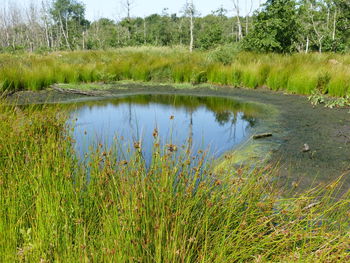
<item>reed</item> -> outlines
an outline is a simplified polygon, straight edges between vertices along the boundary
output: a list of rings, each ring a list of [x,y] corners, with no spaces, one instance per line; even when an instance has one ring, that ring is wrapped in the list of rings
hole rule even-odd
[[[61,109],[48,106],[21,108],[15,106],[7,107],[1,106],[0,123],[0,262],[231,262],[296,262],[347,262],[350,258],[348,239],[349,228],[348,215],[350,199],[348,193],[339,198],[337,191],[339,181],[322,188],[317,188],[284,200],[272,183],[273,170],[270,166],[263,169],[230,169],[230,173],[214,174],[210,163],[204,163],[204,153],[197,153],[194,158],[185,152],[175,154],[173,147],[161,148],[155,133],[153,157],[150,167],[146,167],[137,147],[133,156],[126,160],[119,156],[115,147],[108,149],[101,145],[90,154],[86,162],[79,162],[75,156],[70,127],[66,127],[66,118]]]
[[[128,48],[106,51],[82,51],[54,53],[43,55],[24,54],[20,55],[14,55],[4,54],[0,55],[0,90],[39,90],[47,87],[55,83],[72,83],[111,82],[121,80],[131,80],[148,82],[187,83],[199,84],[207,82],[213,84],[238,86],[252,88],[267,87],[273,90],[283,90],[287,92],[301,94],[310,94],[314,91],[321,89],[324,93],[328,93],[332,96],[345,97],[349,92],[348,77],[350,70],[350,55],[322,54],[299,54],[287,55],[269,54],[237,53],[231,54],[231,49],[224,49],[217,51],[198,51],[190,53],[181,48],[154,48],[142,47],[140,48]]]
[[[327,84],[327,90],[330,95],[340,97],[344,96],[344,94],[349,96],[350,94],[350,68],[346,70],[344,69],[339,69],[338,71],[337,66],[332,72],[336,71],[336,75],[334,77],[330,78],[330,80]]]

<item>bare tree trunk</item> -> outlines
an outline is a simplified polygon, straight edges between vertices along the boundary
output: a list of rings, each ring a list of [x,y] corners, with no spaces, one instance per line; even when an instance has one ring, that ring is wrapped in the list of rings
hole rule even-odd
[[[82,34],[82,49],[85,50],[85,30]]]
[[[68,43],[69,43],[68,38],[69,40],[69,30],[68,23],[68,19],[66,16],[65,21],[65,25],[66,39]],[[70,48],[69,44],[68,46]]]
[[[130,40],[131,36],[131,16],[130,18],[131,14],[131,2],[128,0],[126,2],[127,7],[127,11],[128,27],[128,37]]]
[[[310,39],[309,41],[309,36],[307,36],[306,45],[305,53],[307,54],[309,50],[309,45]]]
[[[193,0],[191,0],[190,5],[190,48],[189,48],[191,53],[193,51],[194,39],[193,29],[194,29],[193,17],[194,15],[194,9]]]
[[[128,26],[128,38],[130,41],[131,35],[131,11],[133,7],[134,3],[134,0],[121,0],[121,2],[122,8],[126,11]]]
[[[62,44],[63,46],[62,36],[62,32],[60,28],[61,28],[61,22],[59,27],[58,25],[56,26],[55,27],[56,32],[57,30],[56,34],[57,34],[56,40],[55,43],[56,41],[55,47],[56,45],[56,49],[60,47]],[[52,31],[52,37],[54,40],[54,35]]]
[[[330,9],[331,8],[327,7],[327,20],[326,21],[327,29],[329,29],[330,17]]]
[[[6,9],[4,6],[2,17],[2,24],[4,29],[5,35],[5,40],[4,40],[6,44],[5,43],[6,47],[8,47],[10,46],[10,37],[8,21],[8,16],[6,10]]]
[[[323,36],[320,36],[322,37],[318,39],[319,45],[319,52],[321,55],[322,51],[322,42]]]
[[[231,31],[232,38],[234,38],[235,35],[234,30],[234,25],[232,22]],[[236,38],[236,40],[237,40],[237,39]]]
[[[182,32],[183,18],[182,19],[181,17],[180,22],[178,26],[179,38],[179,45],[181,46],[183,43],[182,35],[181,32]]]
[[[62,32],[63,35],[65,39],[66,44],[69,49],[71,49],[68,39],[68,35],[66,33],[64,29],[61,15],[59,15],[60,21],[60,25]],[[66,24],[67,27],[67,22]],[[67,21],[67,19],[65,20]]]
[[[44,3],[44,1],[42,1],[41,6],[42,17],[44,25],[45,34],[46,42],[48,48],[51,48],[49,32],[48,17],[48,12],[46,7]]]
[[[314,20],[313,14],[311,14],[311,18],[312,24],[314,31],[317,36],[317,38],[319,45],[319,53],[322,53],[322,40],[324,37],[317,29],[317,27]],[[313,9],[313,5],[311,3],[311,9]]]
[[[144,44],[147,44],[147,32],[146,28],[147,30],[146,25],[146,17],[144,17],[144,22],[143,26],[144,32]]]
[[[45,31],[46,43],[48,48],[51,48],[50,44],[50,40],[49,35],[47,22],[45,20]]]
[[[240,18],[240,11],[239,4],[239,0],[232,0],[234,7],[234,8],[236,11],[236,15],[238,31],[238,40],[241,40],[243,38],[242,31],[242,26]]]
[[[246,15],[246,23],[245,32],[247,36],[249,32],[249,18],[251,14],[253,7],[253,0],[251,0],[250,3],[250,7],[248,13]]]
[[[248,35],[248,29],[249,31],[248,27],[249,21],[249,17],[247,14],[246,19],[245,32],[246,35]]]
[[[337,19],[336,21],[337,17],[337,9],[335,9],[333,24],[332,41],[333,39],[333,41],[335,40],[336,32],[336,25]]]

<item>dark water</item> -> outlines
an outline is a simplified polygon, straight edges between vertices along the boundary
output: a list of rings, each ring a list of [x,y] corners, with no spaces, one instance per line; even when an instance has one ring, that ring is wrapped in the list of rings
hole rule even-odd
[[[72,119],[76,119],[74,134],[76,142],[76,149],[81,158],[92,147],[101,144],[110,147],[115,145],[125,154],[133,152],[135,143],[141,141],[142,152],[146,160],[150,160],[154,138],[155,128],[158,133],[161,145],[171,144],[176,145],[179,151],[189,145],[194,153],[200,150],[207,151],[209,156],[217,157],[241,143],[249,137],[251,128],[255,124],[259,110],[256,105],[238,102],[231,99],[210,97],[203,97],[168,95],[137,95],[117,99],[89,102],[79,105],[72,113]]]

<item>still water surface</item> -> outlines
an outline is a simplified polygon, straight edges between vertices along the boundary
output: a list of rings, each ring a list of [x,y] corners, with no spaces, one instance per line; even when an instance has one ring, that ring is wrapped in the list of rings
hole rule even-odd
[[[183,145],[190,146],[193,152],[201,150],[207,151],[210,157],[218,157],[225,152],[234,148],[249,137],[251,128],[255,125],[259,109],[256,105],[239,102],[225,98],[170,95],[136,95],[109,100],[86,102],[77,106],[71,115],[75,122],[74,136],[76,143],[76,151],[82,157],[98,144],[110,147],[114,145],[125,154],[133,151],[135,142],[141,141],[142,152],[146,160],[150,161],[154,138],[155,128],[159,136],[160,145],[174,144],[181,150]]]

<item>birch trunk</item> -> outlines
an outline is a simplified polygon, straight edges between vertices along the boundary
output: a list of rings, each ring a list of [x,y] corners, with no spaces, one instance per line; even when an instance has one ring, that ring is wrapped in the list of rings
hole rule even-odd
[[[69,49],[71,49],[68,39],[68,37],[64,29],[63,24],[62,18],[61,15],[59,15],[60,19],[60,24],[62,33],[65,39],[66,44]],[[67,26],[67,23],[66,24]]]
[[[335,40],[336,32],[336,24],[337,20],[336,22],[337,14],[337,9],[335,9],[333,24],[333,26],[332,38],[333,42]]]
[[[193,51],[194,39],[194,35],[193,31],[194,27],[193,19],[194,13],[194,9],[193,0],[191,0],[190,5],[190,46],[189,48],[191,53]]]
[[[243,38],[242,31],[242,26],[240,18],[240,11],[239,4],[239,0],[232,0],[233,2],[234,8],[236,11],[236,15],[238,31],[238,40],[241,40]]]

